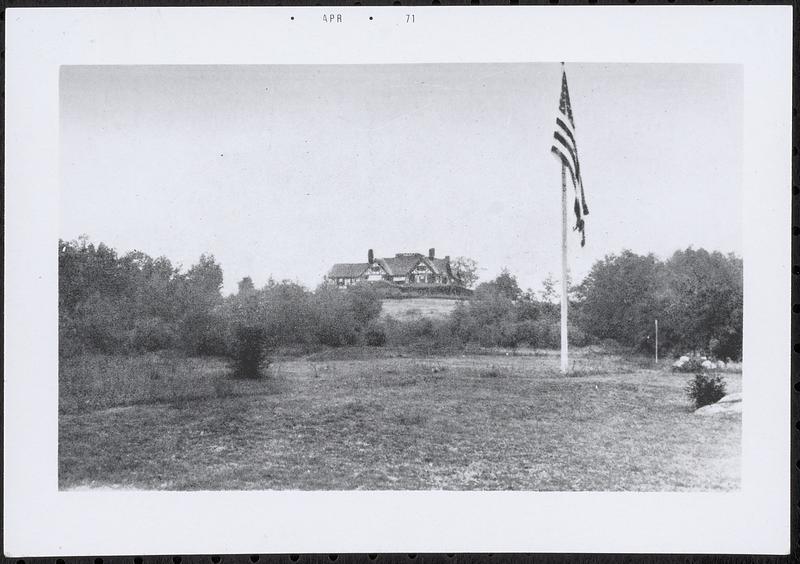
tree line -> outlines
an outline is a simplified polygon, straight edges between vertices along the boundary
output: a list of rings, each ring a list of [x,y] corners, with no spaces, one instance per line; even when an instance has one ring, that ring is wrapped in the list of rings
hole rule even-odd
[[[560,340],[559,308],[553,279],[546,280],[542,292],[522,291],[514,275],[505,269],[494,279],[477,285],[471,299],[461,302],[447,318],[401,321],[381,316],[381,292],[365,283],[344,290],[323,284],[312,291],[293,281],[271,281],[257,289],[249,277],[240,280],[236,294],[222,296],[223,270],[212,255],[204,255],[185,272],[163,257],[153,258],[137,250],[120,256],[113,248],[83,239],[59,242],[59,349],[62,356],[94,352],[114,354],[174,349],[188,355],[241,356],[254,347],[262,352],[285,346],[410,345],[444,348],[480,346],[556,348]],[[596,262],[586,279],[570,288],[570,342],[578,346],[607,341],[641,351],[653,349],[653,321],[658,318],[662,351],[704,350],[721,358],[740,358],[742,334],[742,261],[735,256],[686,248],[666,260],[625,251]]]
[[[575,289],[579,323],[587,333],[598,339],[612,339],[623,345],[651,351],[654,347],[654,321],[659,320],[659,346],[666,350],[706,352],[718,358],[740,359],[742,353],[743,325],[743,264],[741,258],[731,254],[689,248],[677,251],[668,260],[661,260],[652,254],[640,255],[627,250],[619,254],[609,255],[594,264],[589,274]]]

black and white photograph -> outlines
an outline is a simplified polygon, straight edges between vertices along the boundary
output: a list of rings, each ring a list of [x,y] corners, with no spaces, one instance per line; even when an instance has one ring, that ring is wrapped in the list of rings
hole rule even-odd
[[[792,283],[791,6],[417,6],[16,9],[6,11],[4,423],[4,554],[17,558],[75,555],[545,553],[783,554],[790,546]]]
[[[313,66],[63,66],[60,75],[61,181],[59,260],[59,487],[157,489],[408,489],[597,491],[736,490],[740,486],[742,317],[741,198],[742,67],[734,65],[534,63]]]

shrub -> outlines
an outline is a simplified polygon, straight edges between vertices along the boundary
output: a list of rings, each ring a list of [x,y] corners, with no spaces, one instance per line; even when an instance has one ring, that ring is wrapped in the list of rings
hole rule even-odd
[[[190,313],[182,319],[178,326],[178,334],[181,346],[186,354],[201,356],[224,356],[229,353],[229,336],[226,331],[227,327],[224,319],[216,312],[199,311]]]
[[[59,317],[59,330],[58,335],[59,357],[66,358],[76,356],[84,352],[85,348],[83,342],[79,337],[76,321],[61,311]]]
[[[714,361],[706,356],[688,355],[682,356],[672,364],[672,370],[676,372],[694,373],[717,370],[725,367],[724,361]]]
[[[376,323],[373,323],[367,327],[364,333],[364,343],[370,346],[383,346],[386,342],[386,333],[383,327]]]
[[[177,334],[174,327],[170,324],[159,318],[146,318],[136,320],[130,335],[130,349],[137,351],[144,351],[151,352],[173,348],[178,343]]]
[[[382,308],[382,301],[378,292],[368,284],[358,284],[347,289],[348,308],[352,313],[354,320],[361,325],[365,325],[379,316]]]
[[[502,369],[494,365],[486,369],[484,369],[479,372],[479,376],[482,378],[499,378],[508,376],[508,374]]]
[[[237,296],[240,303],[240,309],[245,308],[240,313],[245,313],[252,322],[265,326],[270,341],[279,344],[304,344],[312,340],[311,335],[313,326],[311,296],[309,292],[301,285],[287,281],[278,283],[270,282],[266,287],[258,291],[252,291],[249,295]]]
[[[110,354],[124,352],[126,341],[126,336],[124,330],[125,321],[122,314],[120,304],[96,292],[76,307],[76,314],[73,319],[75,336],[88,350]]]
[[[387,337],[390,343],[397,345],[409,345],[429,342],[434,331],[434,323],[431,319],[422,317],[405,321],[387,320]]]
[[[698,408],[717,402],[725,396],[726,388],[726,384],[722,376],[718,374],[706,373],[695,373],[693,378],[689,381],[686,387],[686,393],[697,409]]]
[[[568,341],[571,346],[584,347],[592,344],[593,340],[590,335],[579,327],[570,324],[568,332]]]
[[[314,294],[312,302],[313,321],[312,325],[314,338],[321,344],[335,347],[356,344],[358,337],[358,332],[361,326],[355,318],[347,292],[339,289],[320,286]]]
[[[522,334],[520,330],[520,324],[510,321],[504,321],[497,325],[496,334],[496,344],[501,347],[515,349],[523,341]]]
[[[696,356],[684,356],[674,363],[671,369],[676,372],[691,373],[701,373],[704,369],[702,365],[704,359]]]
[[[541,348],[558,348],[560,345],[560,320],[548,317],[543,318],[532,322],[532,345]]]
[[[233,335],[232,360],[234,375],[243,378],[257,378],[261,376],[262,370],[268,366],[267,336],[266,331],[262,326],[252,325],[238,325],[234,328]]]

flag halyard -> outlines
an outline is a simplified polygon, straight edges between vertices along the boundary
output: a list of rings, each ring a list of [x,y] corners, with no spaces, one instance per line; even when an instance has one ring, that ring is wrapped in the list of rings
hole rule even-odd
[[[589,212],[585,197],[575,136],[575,124],[568,91],[566,72],[562,70],[562,87],[554,135],[554,142],[551,150],[560,160],[568,172],[575,192],[574,207],[576,222],[573,230],[579,231],[581,235],[581,246],[585,245],[585,217]]]

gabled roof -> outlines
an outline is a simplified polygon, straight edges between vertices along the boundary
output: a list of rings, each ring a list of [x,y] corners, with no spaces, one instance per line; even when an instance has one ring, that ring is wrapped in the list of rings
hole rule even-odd
[[[421,255],[409,255],[411,254],[387,258],[378,259],[379,264],[390,274],[394,276],[400,276],[407,275],[421,260]]]
[[[440,274],[444,274],[451,275],[449,264],[449,260],[439,258],[429,259],[425,258],[426,262],[430,263],[433,268],[435,273]]]
[[[333,265],[328,275],[331,278],[356,278],[362,276],[369,265],[366,263],[339,263]]]
[[[373,259],[389,276],[407,276],[419,263],[423,263],[435,274],[452,276],[448,260],[440,258],[431,259],[419,253],[403,253],[394,257],[382,258]],[[332,278],[357,278],[362,276],[369,267],[369,263],[340,263],[333,266],[328,276]]]

